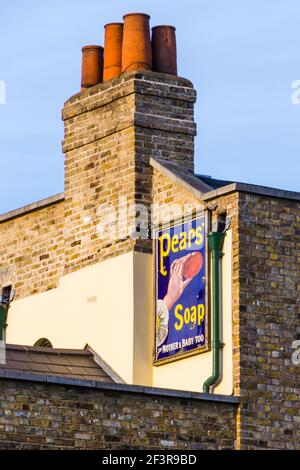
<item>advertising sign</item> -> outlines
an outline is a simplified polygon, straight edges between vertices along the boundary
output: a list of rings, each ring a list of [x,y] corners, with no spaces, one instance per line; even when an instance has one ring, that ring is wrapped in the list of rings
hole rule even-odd
[[[165,229],[158,230],[155,237],[156,303],[155,348],[155,363],[159,364],[208,350],[206,300],[205,216],[200,216],[192,220],[173,225]]]

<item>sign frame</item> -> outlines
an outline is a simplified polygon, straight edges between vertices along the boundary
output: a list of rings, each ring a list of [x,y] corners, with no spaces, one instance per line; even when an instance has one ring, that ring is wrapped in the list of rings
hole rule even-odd
[[[190,217],[183,217],[175,219],[170,222],[157,224],[152,228],[154,236],[152,241],[153,255],[153,270],[154,274],[153,293],[154,302],[153,303],[153,336],[154,340],[153,345],[153,366],[157,367],[208,352],[211,350],[211,328],[210,301],[209,288],[210,266],[208,252],[208,244],[207,235],[210,223],[207,211],[195,212],[194,215]],[[157,359],[156,332],[158,288],[157,261],[157,247],[158,233],[164,230],[171,229],[179,225],[186,224],[194,221],[203,216],[205,221],[204,234],[205,255],[204,259],[205,271],[205,293],[204,297],[205,301],[205,322],[204,326],[205,330],[205,342],[203,346],[195,348],[195,350],[179,353],[170,357],[162,359]]]

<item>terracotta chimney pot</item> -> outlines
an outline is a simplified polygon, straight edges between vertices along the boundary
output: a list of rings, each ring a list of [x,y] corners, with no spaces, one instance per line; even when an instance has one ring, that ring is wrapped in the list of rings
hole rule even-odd
[[[177,75],[177,59],[176,36],[176,29],[172,26],[160,25],[152,28],[152,43],[153,65],[153,70],[157,72],[169,74],[173,75]]]
[[[122,70],[122,54],[123,32],[123,23],[110,23],[105,26],[105,37],[104,60],[104,71],[103,80],[105,81],[117,77],[121,74]]]
[[[81,87],[81,91],[85,91],[85,90],[102,82],[103,80],[103,47],[96,45],[90,45],[82,48],[82,72]]]
[[[152,70],[152,53],[150,35],[150,16],[146,14],[136,13],[132,13],[124,16],[124,31],[123,36],[122,59],[122,72],[144,70]]]

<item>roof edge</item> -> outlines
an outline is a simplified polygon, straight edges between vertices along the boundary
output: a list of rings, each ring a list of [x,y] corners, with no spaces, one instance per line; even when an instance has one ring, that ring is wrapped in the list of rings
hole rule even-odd
[[[300,192],[296,192],[269,187],[256,185],[245,183],[232,183],[212,191],[206,193],[201,196],[203,201],[208,201],[224,195],[227,195],[233,192],[239,192],[250,193],[263,196],[270,197],[285,199],[300,201]]]
[[[100,356],[87,344],[85,348],[85,350],[90,352],[93,356],[94,361],[101,367],[104,371],[115,383],[126,384],[126,382],[108,365],[104,359]]]
[[[208,185],[195,176],[192,172],[184,169],[174,162],[170,162],[156,158],[150,157],[150,165],[157,170],[188,191],[192,193],[195,197],[199,199],[203,199],[203,195],[208,192],[212,192],[212,187]]]
[[[45,347],[25,345],[12,344],[9,343],[5,344],[6,349],[10,351],[14,351],[33,352],[31,353],[39,352],[56,355],[62,354],[67,355],[93,355],[93,352],[87,349],[79,349],[57,348]]]
[[[0,215],[0,224],[5,222],[16,218],[30,213],[50,206],[65,201],[65,193],[58,193],[58,194],[46,198],[32,203]]]
[[[203,393],[169,389],[158,388],[136,385],[132,385],[117,383],[113,383],[79,379],[56,376],[39,375],[31,373],[21,372],[4,371],[0,370],[0,379],[24,381],[39,383],[47,383],[57,385],[62,385],[112,391],[130,393],[137,393],[147,395],[166,397],[185,399],[192,399],[207,402],[228,403],[226,404],[238,405],[241,399],[237,396],[232,396],[212,394],[207,394]]]
[[[214,189],[205,182],[201,180],[201,176],[196,176],[192,173],[182,168],[176,163],[163,160],[158,158],[150,157],[150,163],[152,167],[156,169],[176,183],[192,193],[197,198],[204,203],[221,196],[227,195],[233,192],[239,192],[250,193],[268,197],[286,199],[300,201],[300,192],[286,190],[252,184],[237,182],[229,183],[217,189]]]

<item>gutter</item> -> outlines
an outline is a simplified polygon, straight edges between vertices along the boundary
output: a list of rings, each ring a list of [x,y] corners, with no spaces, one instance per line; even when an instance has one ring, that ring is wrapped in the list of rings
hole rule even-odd
[[[211,232],[208,236],[208,245],[212,261],[212,356],[213,354],[212,375],[203,383],[203,393],[210,393],[211,388],[214,388],[220,381],[222,376],[221,365],[221,349],[223,345],[220,340],[220,318],[221,314],[220,297],[220,278],[221,272],[220,267],[221,263],[221,259],[223,255],[222,250],[225,236],[225,232]]]

